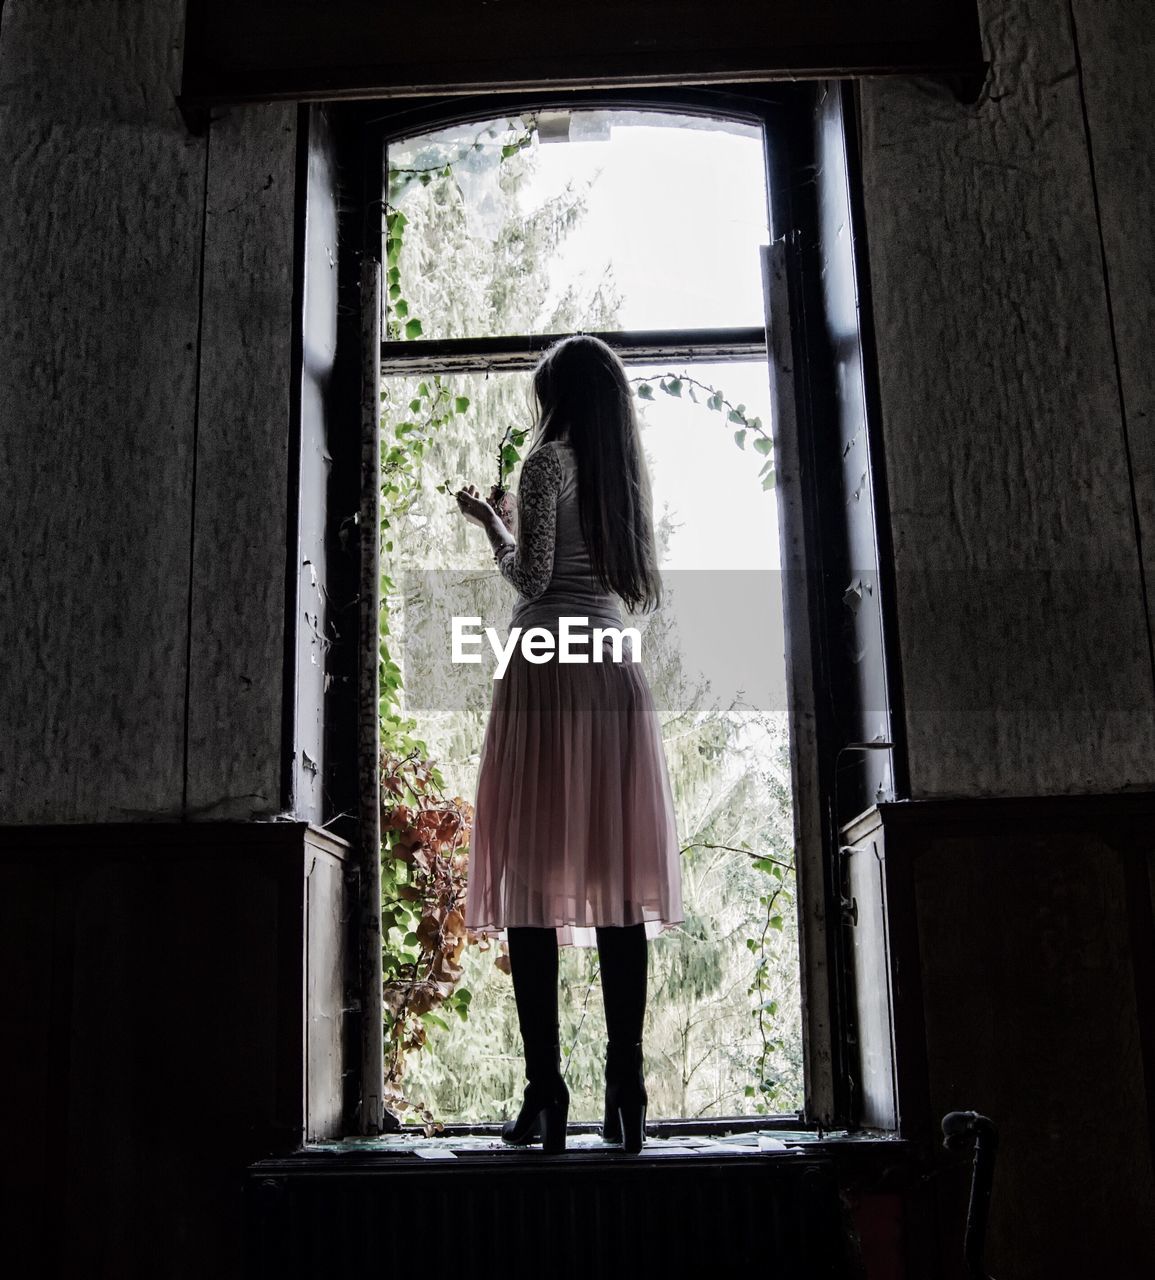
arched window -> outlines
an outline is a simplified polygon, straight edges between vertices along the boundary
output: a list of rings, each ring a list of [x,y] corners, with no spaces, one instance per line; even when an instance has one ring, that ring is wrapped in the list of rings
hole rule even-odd
[[[361,694],[361,724],[388,704],[392,674],[402,677],[411,710],[443,759],[457,751],[449,794],[471,798],[467,726],[480,695],[466,680],[451,687],[404,637],[423,635],[414,601],[435,599],[447,571],[470,567],[443,549],[424,557],[434,535],[465,532],[445,519],[451,487],[496,481],[498,449],[515,477],[519,439],[497,425],[528,426],[527,371],[554,335],[595,331],[618,350],[635,380],[655,482],[655,517],[678,511],[663,527],[677,641],[669,641],[675,675],[684,677],[696,642],[705,658],[696,675],[729,705],[702,716],[671,698],[659,709],[701,752],[680,802],[695,922],[708,919],[709,876],[750,895],[724,917],[750,962],[727,973],[767,1044],[736,1105],[709,1104],[692,1070],[682,1070],[684,1106],[670,1103],[653,1120],[773,1119],[789,1053],[801,1059],[797,1093],[779,1107],[781,1123],[845,1123],[885,1111],[866,1100],[890,1067],[863,1063],[855,985],[876,991],[886,975],[869,971],[842,875],[837,830],[878,798],[903,794],[902,758],[891,731],[896,688],[884,641],[887,583],[874,520],[881,476],[873,422],[869,319],[845,121],[847,90],[831,85],[774,85],[742,92],[664,90],[368,104],[327,109],[336,136],[344,236],[358,238],[366,263],[379,262],[381,311],[366,307],[362,360],[345,359],[380,399],[385,452],[384,515],[403,512],[378,548],[385,560],[360,577],[363,618],[376,583],[407,620],[385,640],[387,686],[379,706]],[[356,665],[346,649],[328,654],[328,741],[352,743]],[[720,988],[690,935],[651,971],[682,990]],[[795,937],[796,1013],[766,983],[769,936]],[[725,834],[726,821],[766,803],[776,776],[783,785],[771,809],[787,824],[784,840]],[[330,493],[351,494],[366,438],[350,444],[348,411],[339,443],[330,430]],[[330,751],[327,821],[355,804],[354,753],[347,744]],[[686,1044],[685,1062],[734,1068],[734,1034],[717,1024]],[[419,918],[386,905],[385,947],[419,952]],[[362,928],[362,1007],[373,1027],[373,928]],[[383,515],[367,469],[361,476],[362,548]],[[750,736],[778,715],[781,755],[767,737],[758,774]],[[458,1019],[426,1008],[429,1039],[449,1044]],[[378,900],[370,858],[363,857],[363,927]],[[362,815],[378,778],[361,739]],[[446,1072],[421,1077],[469,1106]],[[494,475],[455,472],[492,454]],[[509,588],[497,582],[498,624],[506,620]],[[712,815],[706,795],[715,782],[728,796]],[[367,1035],[363,1065],[388,1054]],[[378,661],[362,630],[361,671]]]

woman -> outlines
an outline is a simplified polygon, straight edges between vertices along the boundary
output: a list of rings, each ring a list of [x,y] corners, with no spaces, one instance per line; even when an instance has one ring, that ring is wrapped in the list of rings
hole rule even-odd
[[[643,1148],[646,1102],[641,1042],[646,1000],[648,938],[682,920],[679,845],[665,755],[650,686],[627,637],[618,651],[606,636],[599,661],[592,660],[592,629],[626,627],[618,600],[632,613],[657,608],[662,590],[656,561],[649,481],[625,368],[609,347],[591,336],[574,336],[556,343],[539,362],[532,380],[538,413],[535,435],[521,468],[514,526],[469,484],[456,494],[461,512],[488,534],[500,572],[517,591],[510,627],[546,627],[556,638],[561,617],[583,618],[570,650],[587,661],[531,661],[516,646],[504,676],[496,681],[478,774],[465,922],[474,932],[505,929],[528,1083],[519,1116],[503,1127],[503,1140],[517,1146],[540,1140],[548,1153],[564,1150],[569,1094],[561,1074],[558,1023],[558,945],[598,945],[608,1035],[603,1137],[635,1153]]]

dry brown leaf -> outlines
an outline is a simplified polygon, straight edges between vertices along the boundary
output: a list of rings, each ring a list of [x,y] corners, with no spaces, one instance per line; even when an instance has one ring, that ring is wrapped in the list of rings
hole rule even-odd
[[[382,820],[382,827],[386,830],[399,830],[409,825],[410,821],[410,811],[406,805],[398,805],[387,808],[383,807]]]

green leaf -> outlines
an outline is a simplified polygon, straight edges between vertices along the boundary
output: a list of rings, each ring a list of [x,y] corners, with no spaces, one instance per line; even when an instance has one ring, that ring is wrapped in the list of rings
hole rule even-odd
[[[775,915],[770,917],[768,923],[770,928],[780,931],[783,929],[783,917],[780,915]]]
[[[408,315],[409,307],[407,300],[403,299],[398,299],[394,306],[394,312],[400,318],[404,319]]]
[[[418,414],[421,412],[422,404],[422,399],[416,398],[409,402],[409,409],[411,413]],[[398,430],[398,435],[400,432],[400,427]],[[411,424],[403,424],[407,426]]]
[[[389,286],[388,296],[391,302],[395,302],[401,297],[401,288],[398,282]]]
[[[423,382],[419,384],[417,391],[417,395],[424,398],[429,398],[430,394],[430,391],[427,383]]]
[[[470,404],[469,398],[464,396],[455,397],[454,406],[454,411],[458,414],[463,414],[468,411]]]
[[[734,431],[734,439],[738,446],[743,449],[745,448],[746,429],[745,428]]]
[[[670,380],[663,388],[668,394],[680,397],[682,392],[683,384],[682,380],[674,378]]]
[[[728,422],[735,423],[741,425],[746,425],[746,420],[743,414],[737,410],[731,410],[728,415]]]
[[[772,471],[764,479],[762,483],[763,490],[767,490],[774,487],[776,483],[776,473]]]
[[[652,385],[648,383],[641,383],[638,387],[636,393],[639,399],[652,401],[654,398],[654,394]]]
[[[767,437],[763,436],[759,436],[754,442],[753,446],[756,451],[764,455],[769,455],[773,449],[772,441]]]
[[[513,465],[518,461],[520,456],[516,449],[510,444],[506,444],[502,450],[502,461],[509,465]]]
[[[414,318],[409,320],[405,326],[405,332],[406,338],[411,340],[420,337],[422,333],[422,322],[418,319]]]
[[[427,1012],[421,1015],[421,1019],[424,1024],[428,1026],[435,1026],[445,1031],[449,1031],[449,1024],[443,1019],[437,1015],[431,1012]]]
[[[722,411],[724,401],[720,392],[716,392],[708,399],[707,404],[708,408],[714,411]]]
[[[749,1086],[749,1085],[744,1088],[744,1097],[754,1097],[756,1094],[756,1090],[754,1086]]]

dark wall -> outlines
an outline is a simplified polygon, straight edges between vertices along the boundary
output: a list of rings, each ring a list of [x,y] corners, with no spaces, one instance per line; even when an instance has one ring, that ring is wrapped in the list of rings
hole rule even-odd
[[[190,137],[176,107],[183,6],[174,3],[6,5],[0,55],[0,236],[10,249],[0,266],[0,412],[4,416],[0,508],[5,514],[0,572],[5,663],[0,704],[9,748],[0,764],[0,822],[242,818],[280,812],[284,655],[296,110],[285,106],[218,112],[206,136]]]
[[[0,597],[5,656],[0,694],[0,824],[272,818],[289,795],[282,751],[286,705],[306,725],[286,663],[286,620],[308,606],[291,598],[291,359],[297,115],[290,105],[221,111],[204,136],[190,136],[177,111],[183,7],[175,0],[70,4],[7,0],[0,40],[0,354]],[[980,11],[992,78],[980,102],[966,107],[929,81],[871,81],[862,86],[860,143],[897,585],[898,628],[913,795],[973,798],[1118,791],[1155,786],[1155,703],[1146,584],[1155,511],[1150,334],[1155,235],[1141,195],[1151,188],[1152,24],[1142,0],[984,0]],[[99,969],[66,947],[43,972],[58,871],[42,849],[5,880],[4,910],[37,925],[7,963],[25,978],[24,1008],[36,1010],[48,984],[120,990],[94,1068],[70,1073],[71,1041],[39,1030],[25,1036],[17,1105],[69,1115],[53,1151],[35,1155],[44,1186],[101,1189],[109,1158],[133,1162],[146,1147],[100,1141],[116,1130],[162,1138],[204,1118],[175,1098],[174,1130],[132,1108],[134,1072],[155,1068],[159,998],[143,917],[163,909],[168,964],[188,979],[211,977],[204,1010],[233,999],[229,968],[214,951],[212,893],[174,893],[160,865],[110,897],[98,897]],[[977,911],[993,895],[997,920],[1039,922],[1034,877],[1054,857],[1059,884],[1097,873],[1093,836],[1016,861],[1016,848],[958,844],[919,891],[928,922],[956,896]],[[218,1204],[193,1194],[179,1205],[140,1164],[131,1184],[154,1192],[116,1203],[93,1275],[148,1274],[121,1264],[137,1240],[199,1241],[201,1274],[229,1274],[237,1260],[226,1244],[210,1267]],[[971,1037],[939,1037],[935,1065],[958,1099],[1014,1117],[1041,1085],[1009,1040],[998,1090]],[[952,933],[951,970],[929,970],[927,1024],[941,1026],[963,982],[979,1012],[1013,989],[1017,975],[992,970],[976,935]],[[1011,1159],[1027,1170],[1040,1136],[1010,1119]],[[221,1052],[184,1043],[186,1080],[217,1070]],[[1053,974],[1081,982],[1076,940],[1056,942]],[[1036,1231],[1066,1231],[1078,1206],[1046,1201]],[[274,987],[300,966],[300,945],[268,958]],[[256,974],[253,934],[234,928],[237,971]],[[1119,1102],[1139,1129],[1150,1123],[1140,1093]],[[1054,1107],[1064,1106],[1062,1057],[1047,1079]],[[313,815],[317,798],[298,791],[296,816]],[[1055,1051],[1082,1062],[1078,1036]]]

